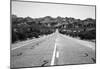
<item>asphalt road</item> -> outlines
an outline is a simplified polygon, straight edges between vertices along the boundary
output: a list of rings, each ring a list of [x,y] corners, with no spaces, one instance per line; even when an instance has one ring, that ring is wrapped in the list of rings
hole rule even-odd
[[[80,42],[82,41],[78,41],[68,36],[63,35],[57,32],[59,31],[56,31],[56,32],[50,35],[40,38],[36,40],[26,41],[28,42],[23,43],[18,45],[18,44],[14,46],[13,44],[11,47],[11,68],[22,67],[29,67],[42,66],[46,66],[61,65],[77,64],[93,63],[97,62],[96,61],[95,54],[95,45],[94,47],[91,43],[89,47],[88,45],[90,44],[85,43]]]

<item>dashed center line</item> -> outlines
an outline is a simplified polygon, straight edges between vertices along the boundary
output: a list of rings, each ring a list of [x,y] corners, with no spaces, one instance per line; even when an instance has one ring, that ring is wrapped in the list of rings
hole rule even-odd
[[[55,63],[55,58],[58,59],[59,55],[59,51],[57,49],[57,41],[58,39],[55,40],[55,45],[52,58],[51,63],[51,65],[54,65]]]
[[[59,51],[57,51],[56,54],[56,58],[59,58]]]

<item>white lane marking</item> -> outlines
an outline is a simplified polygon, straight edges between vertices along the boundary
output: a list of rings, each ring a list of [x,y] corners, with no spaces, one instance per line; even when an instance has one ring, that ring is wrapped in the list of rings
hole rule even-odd
[[[33,43],[34,40],[33,40],[29,42],[17,47],[12,48],[11,50],[14,50],[18,48],[22,47],[31,43]],[[40,39],[39,39],[34,42],[36,42],[40,41]],[[48,38],[46,36],[43,38]],[[41,39],[43,39],[42,37]]]
[[[15,50],[16,49],[24,46],[29,44],[33,42],[33,41],[30,42],[17,47],[11,49],[11,50]]]
[[[16,49],[24,46],[29,44],[33,42],[33,40],[30,42],[17,47],[12,48],[11,50],[15,50]],[[55,35],[53,34],[51,35],[49,36],[51,36]],[[48,36],[47,37],[45,36],[44,38],[47,38]],[[38,39],[36,42],[39,41]]]
[[[59,56],[59,51],[57,51],[56,56],[57,59]]]
[[[51,63],[51,65],[55,65],[54,64],[56,53],[56,42],[55,45],[52,58]]]
[[[12,48],[11,50],[14,50],[21,47],[22,47],[31,43],[33,43],[34,40],[31,41],[31,42],[28,42],[28,43],[21,45],[22,46],[14,47],[14,48]],[[41,41],[40,40],[36,40],[35,42]],[[44,38],[48,38],[46,36]],[[43,39],[43,38],[42,38]]]

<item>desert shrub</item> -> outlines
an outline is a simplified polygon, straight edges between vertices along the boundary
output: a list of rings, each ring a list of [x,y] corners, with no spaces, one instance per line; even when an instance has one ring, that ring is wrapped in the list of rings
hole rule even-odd
[[[82,39],[87,39],[91,40],[92,39],[96,39],[96,31],[95,30],[91,30],[91,31],[80,32],[78,36]]]

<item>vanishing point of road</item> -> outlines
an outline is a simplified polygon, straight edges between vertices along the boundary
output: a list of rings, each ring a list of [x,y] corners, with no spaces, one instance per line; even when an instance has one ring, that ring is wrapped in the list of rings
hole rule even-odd
[[[33,40],[33,39],[29,41],[27,41],[24,43],[17,45],[19,44],[13,45],[11,47],[11,68],[22,67],[29,67],[42,66],[46,66],[63,65],[76,64],[95,63],[96,60],[95,55],[95,45],[91,44],[85,42],[68,36],[61,34],[57,31],[56,32],[50,35],[39,38],[37,40]]]

